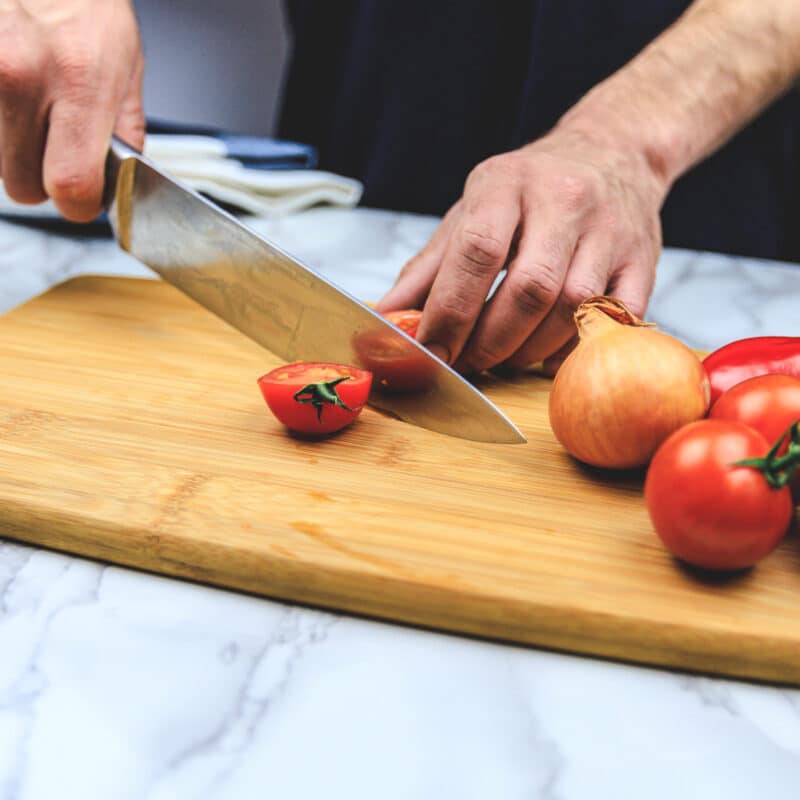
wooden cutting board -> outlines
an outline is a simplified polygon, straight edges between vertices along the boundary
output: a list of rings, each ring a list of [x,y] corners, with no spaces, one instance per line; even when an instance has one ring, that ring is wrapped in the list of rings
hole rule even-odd
[[[546,410],[549,381],[533,376],[481,386],[529,437],[528,445],[488,445],[457,440],[410,426],[367,409],[352,428],[324,442],[291,438],[268,413],[254,381],[277,360],[164,283],[136,279],[82,277],[59,286],[0,319],[0,535],[103,560],[269,596],[464,633],[646,663],[800,684],[800,547],[795,534],[756,569],[727,579],[704,579],[678,567],[658,543],[643,505],[641,474],[613,476],[579,466],[562,451],[550,433]]]

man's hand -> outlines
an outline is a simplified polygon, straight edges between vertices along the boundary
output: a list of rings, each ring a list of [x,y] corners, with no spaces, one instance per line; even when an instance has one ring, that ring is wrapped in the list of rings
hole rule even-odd
[[[144,123],[141,95],[143,63],[136,20],[129,0],[0,0],[0,173],[9,196],[22,203],[35,203],[51,197],[65,217],[75,221],[89,221],[100,212],[105,158],[112,131],[136,148],[143,147]]]
[[[477,166],[469,176],[461,200],[451,209],[427,246],[407,264],[395,286],[380,303],[380,310],[426,306],[417,338],[463,372],[474,372],[501,364],[518,368],[553,356],[570,343],[575,331],[572,315],[578,305],[589,296],[609,292],[620,298],[637,314],[643,314],[652,288],[660,246],[659,210],[667,188],[644,158],[568,129],[556,128],[551,134],[515,152],[494,157]],[[485,307],[486,296],[502,269],[508,272]]]
[[[405,266],[396,285],[379,304],[380,311],[425,305],[417,338],[465,373],[502,364],[521,366],[551,357],[544,367],[555,368],[574,329],[570,317],[575,306],[592,293],[613,293],[641,316],[652,288],[660,241],[659,210],[668,189],[679,176],[711,153],[795,81],[800,73],[800,1],[788,0],[695,0],[685,14],[624,67],[594,88],[567,113],[549,135],[517,151],[489,159],[477,167],[467,180],[462,198],[446,216],[429,244]],[[507,265],[507,274],[488,304],[483,302],[497,275]]]

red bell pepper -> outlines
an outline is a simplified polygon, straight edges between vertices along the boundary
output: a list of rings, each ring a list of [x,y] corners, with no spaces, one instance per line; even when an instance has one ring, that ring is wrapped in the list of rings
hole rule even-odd
[[[710,382],[711,392],[710,402],[712,406],[723,392],[735,385],[751,377],[768,374],[777,374],[788,375],[800,378],[800,337],[763,336],[743,339],[732,342],[713,352],[704,359],[703,363]]]

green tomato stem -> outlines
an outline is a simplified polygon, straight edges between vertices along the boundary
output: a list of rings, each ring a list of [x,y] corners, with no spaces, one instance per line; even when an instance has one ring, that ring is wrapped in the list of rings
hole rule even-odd
[[[800,420],[793,422],[772,446],[764,457],[746,459],[735,463],[735,466],[751,467],[759,470],[763,475],[769,486],[775,490],[783,489],[791,482],[800,466]],[[776,455],[788,439],[787,452],[781,456]]]
[[[341,382],[348,380],[350,376],[343,376],[333,380],[308,384],[294,394],[293,398],[299,403],[309,403],[316,409],[318,422],[322,422],[322,410],[326,404],[340,407],[348,411],[353,411],[341,399],[336,389]]]

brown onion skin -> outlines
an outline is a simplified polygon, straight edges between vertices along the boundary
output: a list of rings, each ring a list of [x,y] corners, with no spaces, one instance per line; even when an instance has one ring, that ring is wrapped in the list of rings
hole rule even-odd
[[[709,383],[701,362],[690,349],[669,335],[648,327],[635,327],[614,323],[614,328],[595,337],[583,339],[561,365],[555,377],[549,400],[549,416],[552,429],[557,439],[572,456],[592,466],[620,469],[644,467],[664,440],[673,432],[684,425],[704,417],[708,409]]]

